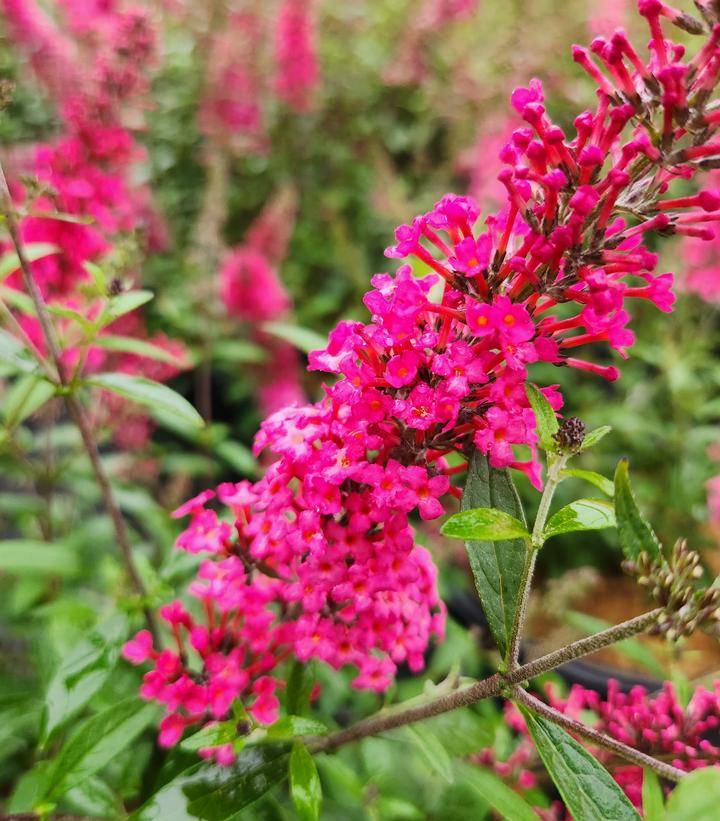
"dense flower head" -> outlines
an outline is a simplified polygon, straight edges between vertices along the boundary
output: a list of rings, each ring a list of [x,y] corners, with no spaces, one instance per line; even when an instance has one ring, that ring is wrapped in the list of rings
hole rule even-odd
[[[607,698],[602,698],[596,691],[574,684],[566,698],[560,697],[551,685],[545,687],[548,702],[556,709],[637,750],[669,763],[686,772],[705,767],[720,765],[720,747],[716,745],[717,729],[720,724],[720,681],[715,681],[712,690],[697,687],[687,704],[683,704],[672,684],[668,681],[657,694],[651,695],[642,686],[635,686],[628,692],[622,691],[616,680],[609,680]],[[534,786],[534,778],[529,768],[535,756],[524,719],[517,709],[508,702],[506,713],[510,726],[525,737],[508,761],[497,761],[490,751],[481,752],[479,759],[483,764],[493,764],[500,775],[517,779],[518,787],[527,788]],[[593,755],[611,768],[611,772],[635,806],[642,807],[643,768],[636,765],[619,764],[607,750],[592,748]]]
[[[161,725],[160,743],[168,747],[177,742],[187,726],[227,718],[234,700],[242,699],[257,722],[268,725],[278,717],[276,690],[280,683],[271,673],[290,653],[302,661],[316,658],[336,668],[354,664],[358,671],[353,683],[358,688],[382,691],[388,686],[400,662],[420,670],[429,635],[442,632],[443,614],[435,588],[435,569],[427,551],[415,545],[406,513],[419,506],[426,516],[438,515],[432,501],[446,489],[447,479],[395,463],[374,471],[369,485],[360,480],[361,465],[347,466],[349,449],[357,459],[362,448],[369,446],[351,420],[336,418],[330,408],[295,408],[273,416],[264,424],[258,447],[267,446],[279,459],[256,485],[226,483],[185,503],[174,515],[191,517],[190,524],[178,539],[177,547],[191,553],[208,554],[188,592],[201,603],[202,618],[194,616],[178,601],[159,611],[172,630],[177,650],[155,650],[145,630],[124,646],[124,656],[137,665],[151,660],[154,668],[145,675],[141,695],[164,705],[167,714]],[[208,505],[215,497],[225,509],[225,517]],[[355,435],[358,441],[343,449],[337,443]]]

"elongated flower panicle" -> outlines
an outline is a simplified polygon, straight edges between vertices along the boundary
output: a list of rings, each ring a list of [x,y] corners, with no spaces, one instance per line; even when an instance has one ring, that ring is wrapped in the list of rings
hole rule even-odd
[[[624,356],[634,341],[627,308],[632,299],[646,299],[665,312],[673,308],[672,273],[654,274],[657,258],[644,244],[648,233],[712,238],[709,225],[720,219],[720,193],[710,188],[689,196],[674,196],[667,190],[675,178],[687,179],[720,159],[719,118],[709,104],[720,70],[720,25],[714,25],[694,58],[684,62],[684,47],[667,39],[666,22],[700,33],[703,25],[657,0],[641,0],[639,8],[650,28],[649,56],[643,59],[621,30],[572,53],[598,86],[596,109],[579,114],[572,137],[548,118],[539,81],[513,91],[512,104],[527,125],[515,130],[501,152],[504,207],[480,221],[480,208],[470,197],[446,195],[428,212],[399,227],[385,256],[406,261],[395,273],[377,273],[364,300],[371,322],[342,321],[330,334],[326,348],[310,353],[309,368],[338,376],[318,403],[286,408],[267,418],[255,440],[256,454],[266,451],[276,459],[257,483],[218,487],[219,500],[233,511],[229,522],[207,507],[212,491],[192,500],[180,511],[192,517],[177,545],[185,550],[211,553],[200,574],[213,580],[207,630],[218,623],[214,610],[226,608],[235,614],[224,622],[211,651],[223,657],[246,658],[248,635],[233,632],[243,619],[243,605],[224,576],[226,566],[243,572],[239,588],[258,586],[274,603],[268,617],[283,613],[283,648],[301,660],[317,658],[336,668],[349,663],[359,669],[354,685],[381,691],[389,685],[399,662],[419,671],[430,637],[442,634],[443,614],[430,555],[414,542],[409,516],[430,520],[442,515],[447,495],[462,495],[450,479],[464,470],[475,448],[486,454],[492,467],[524,470],[536,486],[541,486],[535,418],[524,389],[529,367],[539,361],[615,380],[619,369],[594,358],[603,344]],[[179,646],[161,689],[145,694],[166,704],[173,727],[222,717],[205,706],[174,701],[163,690],[186,678],[212,682],[215,667],[200,652],[185,658]],[[540,388],[556,410],[564,403],[555,385]],[[251,700],[252,676],[236,686],[236,696]],[[274,646],[265,655],[268,672],[284,653]],[[567,447],[578,447],[583,432],[575,428]]]
[[[282,0],[278,13],[275,31],[275,55],[276,65],[275,88],[278,97],[299,113],[306,112],[312,108],[312,97],[319,80],[319,70],[315,43],[314,0]]]

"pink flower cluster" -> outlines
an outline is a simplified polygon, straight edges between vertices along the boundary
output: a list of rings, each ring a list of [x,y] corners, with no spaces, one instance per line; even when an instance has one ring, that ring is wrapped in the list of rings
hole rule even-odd
[[[695,294],[705,301],[711,303],[720,303],[720,240],[716,237],[712,242],[703,242],[691,237],[685,240],[681,247],[683,266],[682,274],[678,279],[678,288]],[[720,172],[712,171],[706,177],[707,185],[720,186]]]
[[[287,318],[292,306],[291,300],[279,276],[278,269],[285,256],[294,225],[296,196],[291,189],[284,189],[271,199],[249,228],[243,242],[227,255],[220,272],[221,297],[229,315],[249,324],[252,338],[262,347],[267,357],[259,372],[259,404],[264,413],[269,414],[294,403],[303,402],[304,394],[299,380],[297,352],[293,346],[266,333],[261,326],[267,321],[281,321]]]
[[[63,28],[50,21],[33,1],[2,0],[2,7],[16,43],[28,50],[39,80],[55,100],[64,131],[54,142],[37,146],[25,171],[37,178],[40,194],[26,191],[17,181],[12,184],[14,199],[31,213],[20,221],[24,243],[51,243],[58,251],[32,263],[33,274],[47,301],[92,317],[98,312],[98,302],[85,299],[82,288],[91,280],[84,263],[101,261],[122,234],[144,233],[147,251],[159,250],[165,245],[164,226],[152,207],[149,189],[133,187],[130,179],[136,162],[143,157],[143,151],[121,119],[126,108],[137,107],[148,86],[147,71],[155,56],[155,34],[145,11],[122,4],[85,0],[62,0]],[[111,332],[149,340],[177,356],[177,367],[132,355],[113,355],[96,346],[87,353],[84,370],[112,369],[167,380],[178,372],[185,357],[184,347],[161,334],[150,338],[138,314],[128,315],[109,328]],[[118,439],[135,446],[145,443],[150,430],[149,420],[127,402],[103,393],[95,410],[98,421],[104,420],[116,429]],[[44,344],[37,319],[29,315],[18,319],[41,350]],[[65,362],[73,368],[79,360],[71,332],[65,343]],[[6,280],[11,287],[22,288],[19,271]],[[58,211],[72,218],[53,218]]]
[[[201,132],[210,140],[238,151],[260,151],[266,148],[265,126],[261,102],[262,90],[261,67],[256,57],[257,43],[262,36],[261,20],[255,13],[247,12],[229,14],[225,25],[214,34],[209,52],[204,93],[200,105],[198,120]]]
[[[319,73],[316,54],[314,16],[314,0],[282,0],[278,13],[275,29],[275,56],[276,66],[275,87],[277,96],[297,112],[303,112],[312,108],[312,94],[317,85]]]
[[[427,551],[415,545],[405,512],[420,504],[426,515],[436,515],[431,497],[444,491],[448,481],[440,477],[428,482],[423,469],[390,464],[386,471],[375,469],[371,486],[366,487],[359,451],[377,443],[363,441],[366,426],[337,418],[331,409],[297,408],[277,415],[264,424],[258,443],[281,457],[258,483],[223,484],[192,499],[175,512],[175,516],[191,515],[191,523],[178,539],[177,546],[191,553],[208,553],[189,592],[202,603],[203,621],[196,619],[178,602],[161,609],[160,614],[172,629],[177,650],[156,651],[146,630],[125,645],[124,656],[137,665],[150,659],[154,668],[145,675],[141,696],[162,703],[168,713],[161,723],[160,744],[175,745],[187,726],[227,718],[234,699],[248,701],[250,714],[263,725],[277,718],[278,702],[274,693],[281,682],[270,674],[290,653],[302,661],[317,658],[337,669],[351,663],[360,669],[353,686],[380,691],[388,686],[399,662],[407,662],[413,671],[420,669],[430,633],[441,634],[444,615],[435,591],[435,569]],[[234,760],[230,745],[200,751],[223,764]],[[215,495],[231,514],[228,521],[206,505]],[[351,457],[336,443],[354,437]]]
[[[720,681],[715,682],[712,691],[697,687],[686,707],[682,705],[672,684],[667,681],[658,695],[650,696],[643,687],[636,686],[628,694],[621,691],[616,681],[610,680],[607,699],[602,699],[596,692],[574,684],[567,698],[560,698],[550,685],[545,687],[550,705],[571,717],[590,724],[597,730],[642,752],[668,762],[682,770],[689,771],[704,767],[720,765],[720,748],[713,740],[720,725]],[[534,777],[527,767],[535,757],[524,720],[515,707],[508,704],[505,713],[511,727],[524,735],[523,741],[507,762],[496,762],[490,751],[480,753],[480,761],[494,765],[497,772],[504,777],[517,776],[517,785],[526,790],[534,785]],[[641,807],[643,771],[638,765],[612,765],[613,775],[635,806]],[[612,760],[612,754],[600,749],[592,748],[593,754],[606,764]]]
[[[617,367],[578,356],[578,349],[603,344],[623,354],[635,339],[628,327],[627,300],[646,299],[665,312],[672,308],[672,274],[654,275],[656,257],[643,244],[649,232],[712,238],[706,223],[720,220],[720,194],[710,189],[688,197],[664,197],[674,177],[690,178],[707,159],[720,156],[720,143],[713,140],[720,118],[704,108],[720,72],[720,25],[715,27],[696,56],[685,64],[682,47],[664,38],[661,17],[677,22],[679,13],[656,0],[640,0],[652,36],[645,63],[622,32],[594,41],[590,51],[576,47],[573,54],[599,86],[597,108],[577,116],[573,138],[548,118],[539,81],[513,92],[512,103],[525,123],[501,150],[504,207],[478,225],[480,210],[471,198],[446,195],[430,211],[399,227],[387,257],[419,261],[418,271],[403,263],[395,274],[377,274],[365,299],[371,322],[342,321],[330,334],[327,347],[310,355],[310,368],[338,376],[319,403],[280,410],[263,423],[254,447],[277,458],[255,485],[220,486],[217,496],[233,513],[228,522],[206,505],[214,493],[206,492],[180,509],[193,517],[177,546],[213,555],[200,572],[213,579],[229,558],[240,559],[244,585],[272,589],[288,632],[283,634],[291,653],[301,660],[317,658],[336,668],[350,663],[360,669],[354,685],[380,690],[388,686],[399,662],[419,670],[429,638],[442,632],[443,616],[430,555],[414,543],[409,516],[432,520],[442,514],[445,497],[462,493],[451,481],[475,448],[487,454],[492,466],[521,469],[540,486],[536,424],[524,387],[531,364],[541,361],[615,380]],[[217,640],[220,654],[245,656],[246,637],[229,631]],[[183,721],[218,718],[187,705],[164,701]],[[192,676],[183,663],[165,684],[187,677],[211,682],[214,674],[205,662]],[[235,586],[221,583],[212,591],[226,606],[235,601]],[[555,386],[541,388],[556,410],[563,402]]]

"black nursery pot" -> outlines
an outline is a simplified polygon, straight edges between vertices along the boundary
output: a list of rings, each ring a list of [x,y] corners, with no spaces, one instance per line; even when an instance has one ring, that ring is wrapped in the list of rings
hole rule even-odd
[[[659,690],[664,682],[656,678],[615,668],[611,666],[576,659],[557,668],[553,671],[569,685],[577,684],[596,692],[603,698],[607,697],[609,680],[615,680],[621,692],[628,692],[635,686],[641,686],[650,692]],[[479,628],[483,646],[492,647],[493,641],[485,615],[476,594],[469,591],[459,591],[452,594],[446,602],[449,614],[460,624],[468,628]],[[521,645],[520,656],[522,662],[529,661]]]

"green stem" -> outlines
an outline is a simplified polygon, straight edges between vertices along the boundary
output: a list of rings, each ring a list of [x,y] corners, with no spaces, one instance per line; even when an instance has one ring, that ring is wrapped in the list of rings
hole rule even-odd
[[[513,670],[518,666],[520,647],[530,596],[538,549],[543,545],[543,533],[555,492],[561,480],[561,474],[570,456],[566,454],[559,454],[548,466],[548,473],[546,483],[540,501],[532,532],[523,573],[519,603],[514,622],[511,635],[508,656],[508,669]]]

